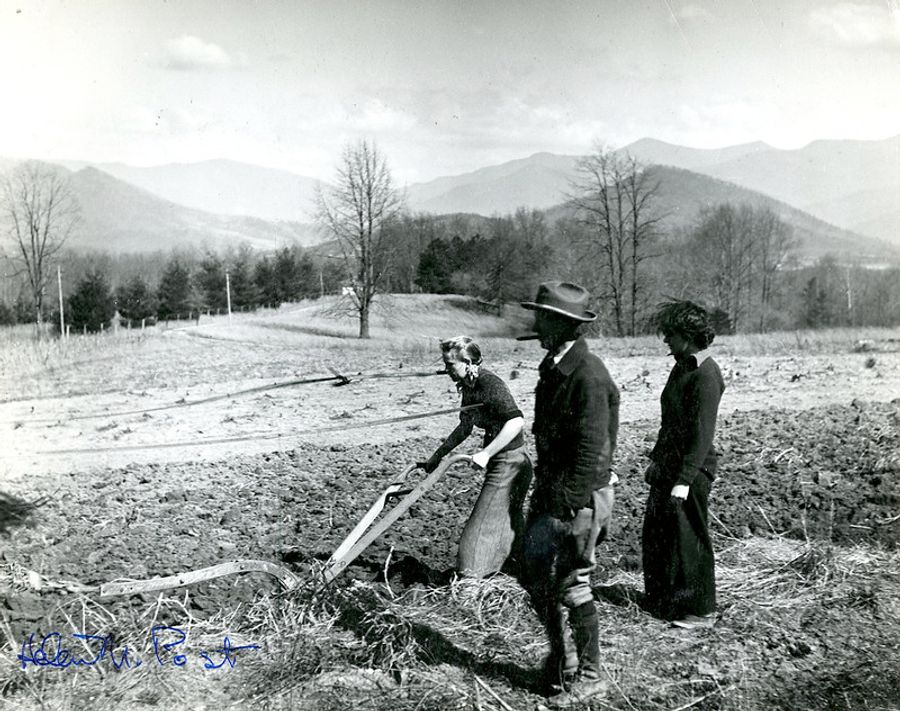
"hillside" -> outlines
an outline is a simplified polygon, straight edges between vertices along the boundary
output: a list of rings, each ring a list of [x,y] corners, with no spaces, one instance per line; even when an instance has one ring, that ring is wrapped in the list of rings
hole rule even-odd
[[[91,164],[82,162],[58,161],[74,171],[86,167],[97,168],[110,175],[177,204],[215,214],[258,217],[266,220],[311,222],[314,212],[314,198],[319,180],[281,170],[227,160],[211,160],[188,164],[168,164],[150,167],[139,167],[116,163]]]
[[[799,243],[796,253],[803,259],[815,259],[827,253],[858,257],[865,261],[880,262],[886,259],[896,260],[899,256],[897,249],[878,240],[835,227],[804,212],[760,193],[687,170],[663,166],[653,166],[654,173],[660,184],[655,204],[657,213],[661,215],[664,228],[670,230],[689,226],[696,220],[702,209],[728,202],[735,204],[746,203],[759,208],[768,208],[794,228],[794,233]],[[571,214],[571,209],[563,204],[547,212],[552,221]]]
[[[701,172],[769,195],[789,204],[803,207],[816,216],[843,226],[853,226],[867,230],[867,235],[889,239],[895,244],[900,244],[900,232],[881,233],[868,231],[868,224],[878,225],[885,217],[900,210],[900,135],[883,141],[816,141],[801,149],[761,151],[712,166],[698,168]]]
[[[719,164],[727,161],[736,160],[761,152],[775,150],[770,146],[762,142],[757,142],[717,149],[700,149],[676,145],[649,138],[644,138],[624,147],[619,151],[631,155],[643,163],[664,165],[693,170],[699,170],[705,167]]]
[[[704,174],[756,192],[805,211],[822,220],[900,245],[900,232],[896,228],[896,213],[900,212],[900,136],[882,141],[817,141],[801,149],[780,150],[759,142],[717,149],[698,149],[675,145],[652,139],[642,139],[621,149],[646,164],[664,165]],[[510,213],[520,206],[544,209],[560,203],[569,189],[578,157],[539,153],[530,157],[409,187],[410,206],[414,209],[433,213],[474,212],[485,215]]]
[[[858,223],[853,227],[854,231],[861,234],[872,235],[881,235],[883,240],[892,242],[895,244],[900,243],[900,209],[896,209],[895,211],[881,214],[879,217]]]
[[[294,222],[270,222],[254,217],[217,215],[186,207],[163,199],[94,168],[85,168],[71,174],[71,187],[82,208],[82,222],[68,244],[73,248],[100,249],[113,252],[142,252],[204,246],[214,249],[245,243],[257,248],[270,249],[283,244],[309,244],[317,240],[315,229],[310,225]]]
[[[838,226],[864,234],[874,236],[900,245],[900,188],[882,188],[856,192],[839,198],[821,201],[802,207],[805,211]]]
[[[793,205],[811,205],[819,202],[838,199],[851,194],[873,190],[900,189],[900,135],[883,141],[816,141],[798,150],[771,150],[753,153],[703,169],[706,174],[766,193]]]
[[[444,177],[425,183],[408,186],[408,204],[413,210],[439,214],[468,212],[486,215],[511,213],[521,206],[538,209],[545,209],[559,203],[569,188],[578,156],[566,156],[547,153],[539,153],[532,156],[452,177]]]

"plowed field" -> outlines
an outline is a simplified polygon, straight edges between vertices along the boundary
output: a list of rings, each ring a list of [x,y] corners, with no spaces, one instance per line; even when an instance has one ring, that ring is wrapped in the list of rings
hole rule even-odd
[[[482,582],[481,592],[436,584],[429,574],[452,567],[457,537],[480,487],[479,472],[457,466],[349,568],[326,600],[312,600],[299,616],[271,577],[235,576],[159,595],[100,600],[96,588],[111,579],[160,577],[243,557],[276,562],[302,576],[333,551],[394,474],[431,453],[455,422],[455,415],[400,419],[457,406],[458,396],[448,378],[439,375],[435,335],[451,335],[436,315],[413,339],[403,317],[385,327],[370,344],[308,332],[301,308],[229,324],[224,319],[192,328],[87,340],[64,351],[8,345],[0,388],[0,424],[4,444],[0,473],[0,599],[2,642],[0,693],[16,708],[124,708],[229,706],[296,708],[489,708],[528,708],[541,701],[528,682],[544,653],[543,638],[514,580]],[[900,701],[897,546],[900,529],[900,346],[895,333],[881,333],[860,346],[858,334],[848,333],[825,343],[757,345],[723,337],[713,348],[727,381],[716,441],[723,462],[710,504],[720,564],[722,615],[716,630],[687,640],[665,632],[640,610],[640,523],[646,488],[641,476],[657,427],[658,397],[670,364],[656,339],[591,341],[622,390],[622,421],[615,465],[620,477],[613,534],[600,548],[596,585],[613,688],[600,708],[894,708]],[[158,622],[195,630],[193,640],[224,634],[262,646],[216,676],[189,668],[121,671],[20,665],[23,639],[55,631],[115,634],[149,650],[140,634]],[[503,326],[454,308],[445,315],[453,331],[481,332],[488,366],[506,379],[529,420],[540,349],[500,337]],[[437,614],[466,614],[500,585],[505,608],[479,610],[482,635],[469,639]],[[373,629],[394,640],[397,625],[406,630],[404,653],[378,654]],[[333,367],[350,380],[270,388],[273,384],[330,375]],[[373,581],[387,570],[389,586]],[[459,450],[475,451],[475,437]]]

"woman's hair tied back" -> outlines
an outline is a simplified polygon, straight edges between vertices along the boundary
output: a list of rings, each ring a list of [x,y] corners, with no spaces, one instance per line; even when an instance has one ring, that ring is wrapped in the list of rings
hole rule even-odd
[[[468,364],[477,365],[481,364],[482,360],[482,356],[480,348],[470,336],[460,335],[441,341],[440,346],[443,355],[449,355],[455,359]]]

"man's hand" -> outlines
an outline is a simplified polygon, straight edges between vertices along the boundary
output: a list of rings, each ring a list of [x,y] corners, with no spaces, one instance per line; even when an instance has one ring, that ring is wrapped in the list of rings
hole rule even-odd
[[[577,512],[575,509],[566,506],[562,506],[555,512],[554,517],[560,521],[565,522],[571,521],[576,518]]]
[[[481,469],[485,469],[490,459],[490,455],[483,449],[472,456],[472,464],[476,467]]]
[[[689,491],[689,485],[675,485],[672,489],[671,496],[678,499],[683,500],[687,498]]]

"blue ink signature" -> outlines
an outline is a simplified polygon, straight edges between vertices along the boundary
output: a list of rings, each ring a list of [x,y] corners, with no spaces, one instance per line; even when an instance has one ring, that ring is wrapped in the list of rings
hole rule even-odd
[[[21,651],[17,656],[23,670],[30,664],[39,667],[49,667],[62,669],[72,667],[91,667],[106,661],[117,670],[138,668],[145,662],[133,655],[127,645],[120,649],[116,649],[111,635],[103,635],[71,633],[71,639],[79,640],[83,655],[67,647],[67,643],[62,634],[53,631],[37,640],[32,632],[22,643]],[[190,658],[184,649],[177,649],[187,641],[187,635],[181,628],[158,625],[150,629],[150,639],[153,655],[151,661],[162,667],[186,667]],[[203,668],[209,670],[225,668],[236,668],[238,652],[259,649],[258,645],[235,646],[226,635],[220,648],[210,651],[198,651],[199,656],[204,660]]]

